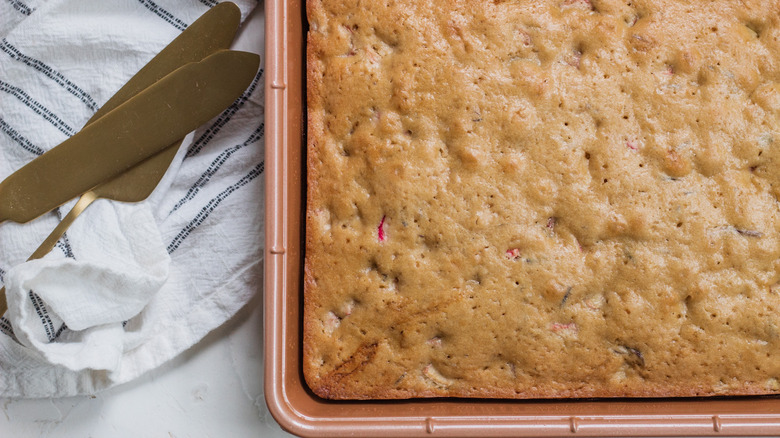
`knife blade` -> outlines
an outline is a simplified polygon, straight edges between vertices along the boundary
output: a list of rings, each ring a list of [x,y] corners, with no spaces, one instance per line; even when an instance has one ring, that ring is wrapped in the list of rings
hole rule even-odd
[[[237,99],[250,84],[259,67],[259,56],[251,53],[225,50],[215,53],[196,63],[191,63],[177,69],[87,126],[71,138],[32,161],[0,183],[0,222],[7,220],[25,223],[112,178],[159,152],[220,113]]]

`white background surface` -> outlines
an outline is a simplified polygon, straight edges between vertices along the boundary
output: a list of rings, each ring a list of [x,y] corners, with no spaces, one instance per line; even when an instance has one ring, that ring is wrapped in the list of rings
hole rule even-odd
[[[271,416],[266,406],[263,393],[263,360],[262,291],[259,283],[257,293],[249,304],[232,319],[181,356],[135,381],[94,395],[59,399],[22,400],[0,399],[0,437],[104,438],[147,437],[182,438],[219,437],[231,438],[254,437],[288,437]],[[236,47],[262,54],[263,40],[262,1],[240,34]]]
[[[257,296],[238,314],[224,326],[218,329],[188,352],[138,380],[92,396],[37,400],[1,400],[0,437],[55,437],[60,438],[101,437],[162,437],[166,438],[203,437],[225,438],[290,436],[281,430],[269,413],[263,396],[262,351],[262,299],[259,290]]]

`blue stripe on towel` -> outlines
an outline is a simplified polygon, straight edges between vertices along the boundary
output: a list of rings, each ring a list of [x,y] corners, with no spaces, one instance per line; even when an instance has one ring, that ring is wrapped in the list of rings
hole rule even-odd
[[[27,16],[31,15],[31,14],[35,9],[31,8],[23,3],[22,1],[18,0],[7,0],[14,9],[20,13]]]
[[[61,132],[70,137],[75,134],[74,129],[36,100],[31,98],[25,91],[17,87],[11,85],[3,81],[0,81],[0,91],[7,93],[15,97],[23,104],[45,119]]]
[[[206,220],[209,216],[223,201],[253,180],[264,173],[264,161],[257,165],[246,175],[233,185],[230,186],[206,204],[196,216],[176,235],[167,248],[168,253],[172,254],[191,233]]]
[[[248,139],[241,144],[226,149],[216,158],[212,162],[206,170],[187,192],[185,196],[181,198],[168,214],[170,215],[196,196],[200,189],[205,186],[230,157],[237,151],[262,139],[264,132],[264,123],[261,123],[259,127],[252,133]]]
[[[54,336],[54,339],[57,339],[64,331],[68,329],[67,325],[64,322],[56,332]]]
[[[190,147],[187,152],[185,158],[188,158],[197,155],[209,141],[213,139],[217,134],[231,119],[248,100],[256,89],[258,84],[262,84],[263,69],[260,69],[250,85],[244,93],[229,107],[219,116],[215,121]]]
[[[32,303],[34,308],[40,319],[42,323],[44,329],[46,333],[47,338],[49,342],[53,341],[56,337],[55,329],[52,321],[48,313],[45,303],[32,291],[30,291],[28,296]]]
[[[16,339],[15,336],[12,325],[10,323],[5,317],[0,317],[0,332],[1,332],[10,337]]]
[[[157,4],[150,0],[138,0],[141,4],[149,10],[157,15],[164,20],[172,25],[177,29],[181,31],[185,30],[188,26],[188,24],[176,17],[168,11],[158,6]]]
[[[33,144],[9,125],[0,117],[0,130],[7,135],[24,149],[31,153],[35,155],[41,155],[45,152],[41,148]]]
[[[0,50],[12,58],[32,68],[42,74],[56,83],[83,102],[88,108],[94,112],[98,110],[98,105],[90,95],[59,72],[48,65],[38,60],[23,54],[4,38],[0,42]]]
[[[56,246],[62,251],[64,256],[71,259],[75,258],[73,252],[66,234],[64,234],[61,239],[57,242]]]

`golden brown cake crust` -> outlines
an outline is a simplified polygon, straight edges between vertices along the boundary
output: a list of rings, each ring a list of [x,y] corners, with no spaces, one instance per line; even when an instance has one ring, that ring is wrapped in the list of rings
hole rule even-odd
[[[780,53],[780,1],[462,0],[314,0],[308,2],[308,156],[304,312],[304,376],[319,396],[336,399],[372,399],[445,396],[523,398],[768,394],[780,392]]]

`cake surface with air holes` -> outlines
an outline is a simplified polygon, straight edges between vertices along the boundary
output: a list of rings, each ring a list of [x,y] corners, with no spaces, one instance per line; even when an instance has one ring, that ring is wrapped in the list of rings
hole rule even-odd
[[[308,2],[307,88],[308,112],[306,241],[303,331],[305,379],[316,394],[331,399],[384,399],[439,396],[521,398],[739,395],[780,393],[780,2],[776,1],[454,0],[313,0]]]

